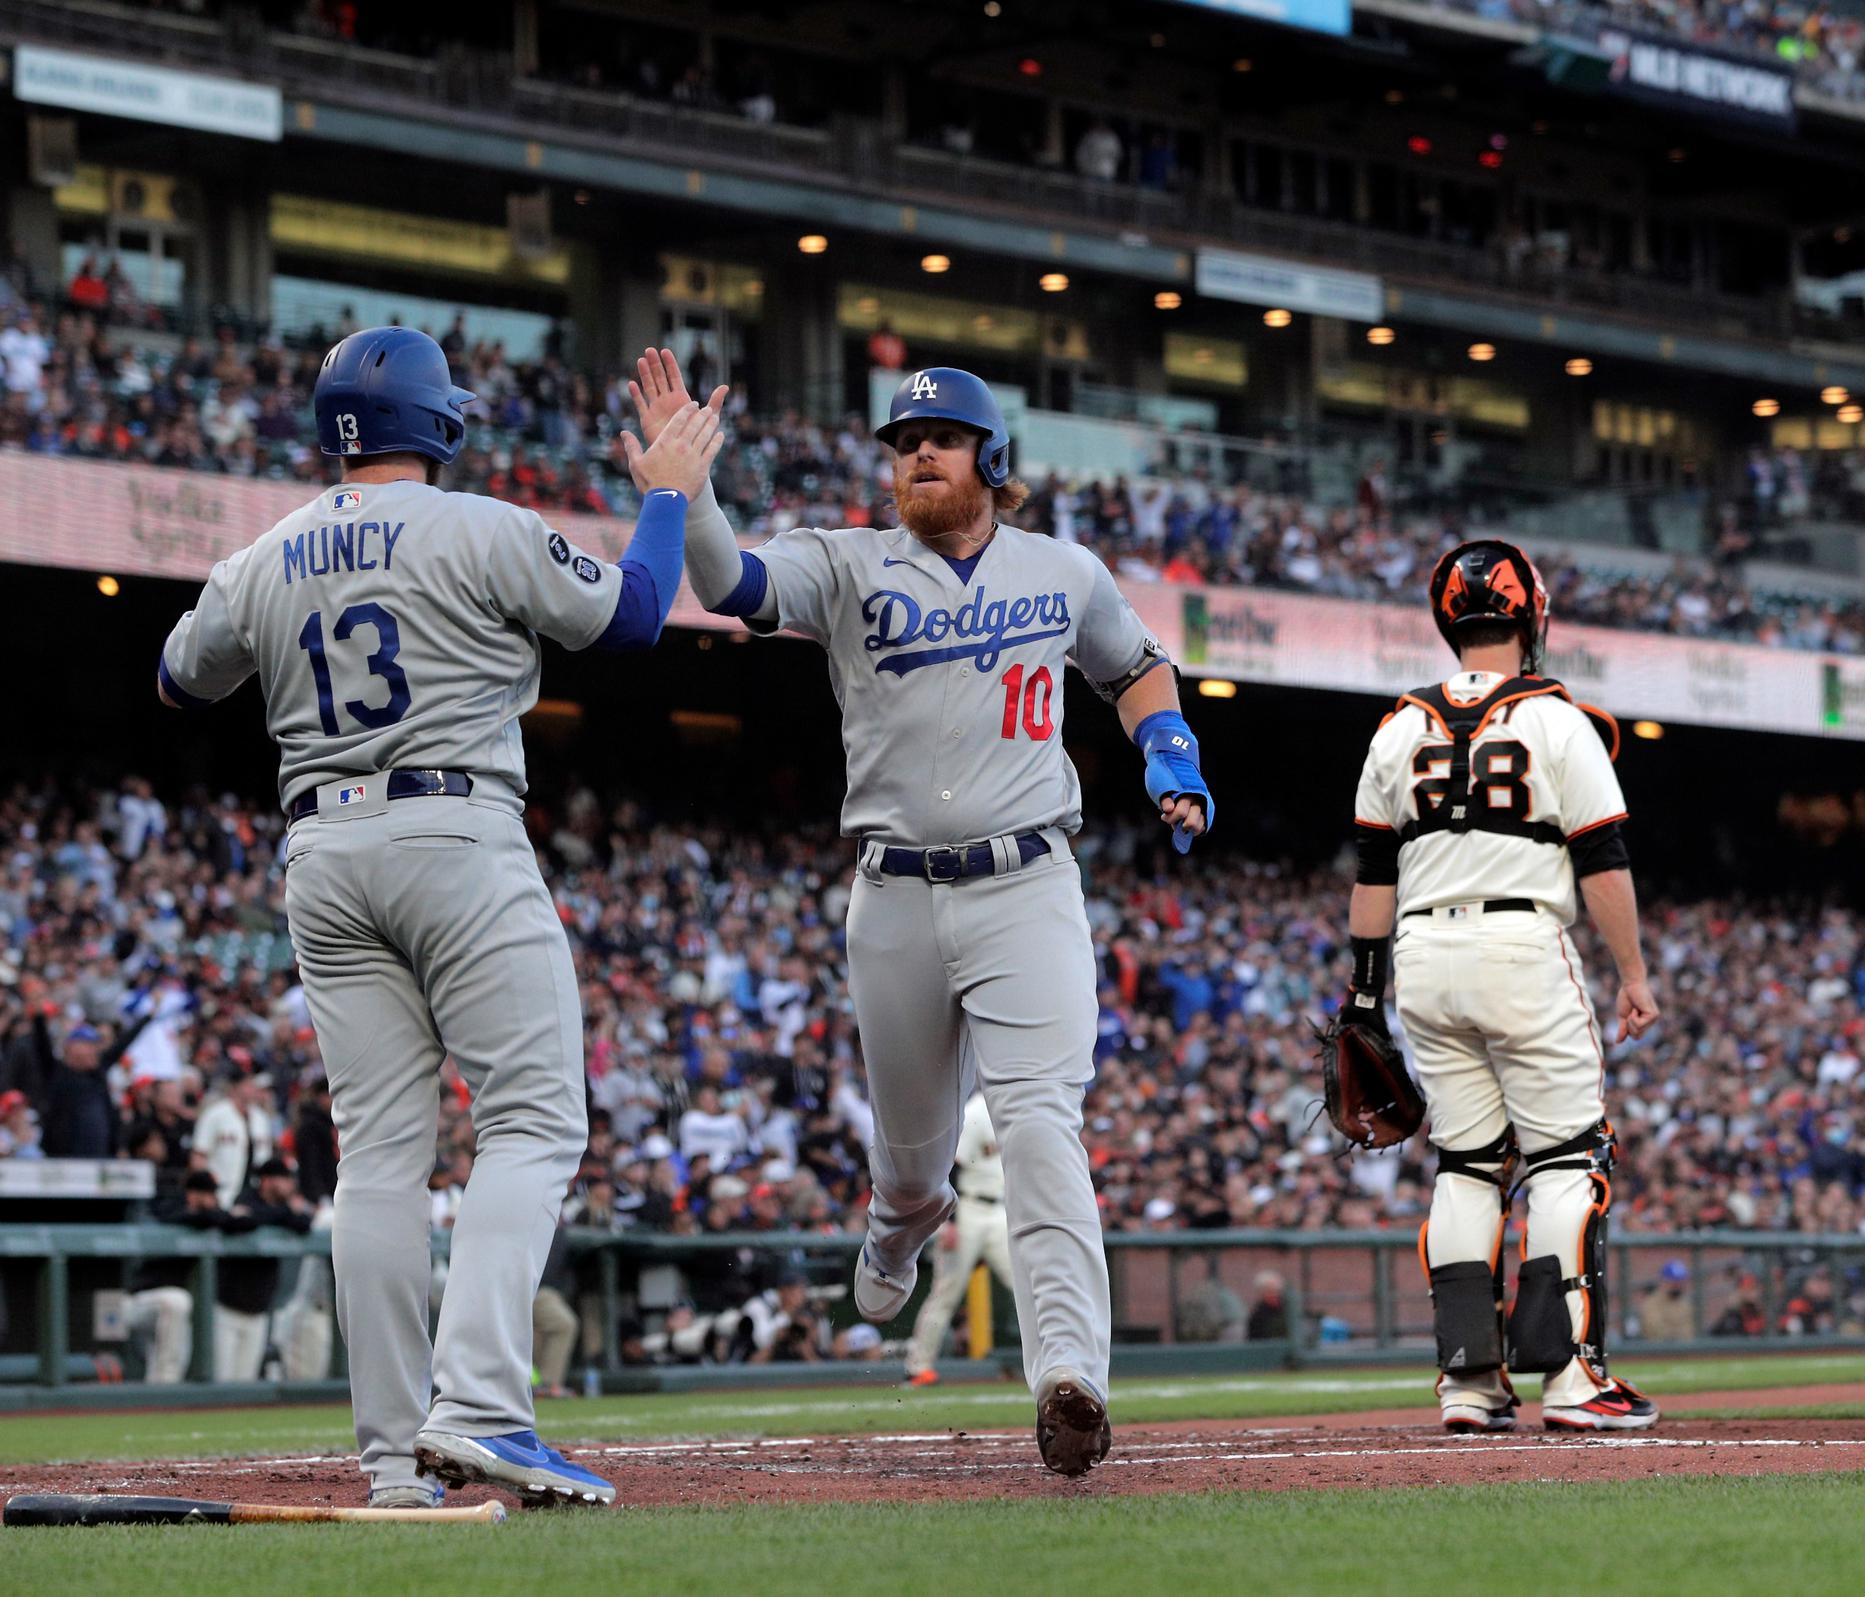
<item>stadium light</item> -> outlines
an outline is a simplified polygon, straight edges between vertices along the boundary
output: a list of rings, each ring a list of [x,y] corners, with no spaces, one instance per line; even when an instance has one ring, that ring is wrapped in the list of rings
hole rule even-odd
[[[1501,168],[1504,163],[1504,156],[1500,151],[1492,150],[1484,150],[1479,155],[1479,164],[1488,170],[1496,170]]]
[[[1390,346],[1396,339],[1396,331],[1389,326],[1378,325],[1369,328],[1366,333],[1366,340],[1369,344],[1380,347]]]
[[[1002,7],[998,0],[986,0],[983,10],[986,17],[994,19],[1001,15]]]
[[[1473,362],[1484,363],[1492,361],[1496,358],[1496,349],[1492,344],[1480,342],[1470,345],[1467,351],[1468,358]]]
[[[1240,57],[1233,61],[1232,70],[1237,73],[1244,74],[1253,70],[1254,63],[1250,58]]]
[[[1432,141],[1424,135],[1413,135],[1407,139],[1407,149],[1414,155],[1420,157],[1428,157],[1432,152],[1434,147]]]
[[[1657,741],[1665,736],[1665,728],[1661,723],[1651,720],[1639,720],[1633,723],[1632,729],[1634,736],[1646,741]]]
[[[1820,396],[1822,402],[1829,405],[1841,406],[1846,404],[1850,399],[1849,391],[1845,387],[1837,385],[1830,385],[1822,389]]]
[[[934,253],[924,256],[920,262],[921,270],[934,275],[942,274],[950,270],[951,264],[950,258],[946,255]]]
[[[120,592],[120,584],[117,578],[109,574],[100,574],[96,580],[96,586],[101,595],[107,598],[115,598]]]
[[[1781,405],[1778,399],[1770,397],[1763,397],[1754,401],[1751,407],[1752,414],[1758,418],[1767,419],[1778,415],[1781,409]]]
[[[1575,357],[1566,361],[1564,368],[1567,375],[1574,377],[1583,377],[1591,374],[1593,370],[1593,363],[1586,357]]]
[[[1865,419],[1865,408],[1856,403],[1849,403],[1837,409],[1836,416],[1837,420],[1846,424],[1857,424]]]
[[[1236,683],[1226,679],[1206,678],[1199,681],[1198,692],[1200,696],[1215,699],[1232,699],[1237,696],[1238,688]]]
[[[1039,288],[1043,291],[1049,293],[1059,293],[1067,290],[1069,286],[1069,279],[1065,274],[1058,272],[1051,272],[1043,275],[1039,280]]]
[[[1017,70],[1020,75],[1032,79],[1040,77],[1043,71],[1042,63],[1034,57],[1026,57],[1018,61]]]
[[[1264,312],[1263,318],[1264,324],[1273,329],[1285,328],[1291,324],[1293,319],[1292,312],[1284,308],[1273,308]]]
[[[819,255],[827,251],[828,242],[825,236],[818,234],[808,234],[799,238],[797,242],[798,251],[807,255]]]
[[[1157,310],[1176,310],[1182,306],[1182,296],[1176,291],[1164,290],[1155,294],[1153,302]]]

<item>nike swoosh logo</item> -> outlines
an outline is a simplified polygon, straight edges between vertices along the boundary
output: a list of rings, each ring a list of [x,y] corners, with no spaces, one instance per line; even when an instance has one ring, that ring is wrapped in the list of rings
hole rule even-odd
[[[882,563],[884,567],[890,567],[902,565],[911,566],[914,562],[889,557],[884,559]]]

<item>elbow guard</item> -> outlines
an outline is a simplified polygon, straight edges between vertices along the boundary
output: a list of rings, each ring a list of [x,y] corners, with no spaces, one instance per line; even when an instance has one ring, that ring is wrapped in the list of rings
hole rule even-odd
[[[1613,821],[1576,835],[1568,840],[1568,847],[1576,879],[1607,871],[1629,868],[1629,855],[1619,821]]]
[[[1356,821],[1357,862],[1356,880],[1359,884],[1371,886],[1394,886],[1398,883],[1399,845],[1398,834],[1391,828]]]

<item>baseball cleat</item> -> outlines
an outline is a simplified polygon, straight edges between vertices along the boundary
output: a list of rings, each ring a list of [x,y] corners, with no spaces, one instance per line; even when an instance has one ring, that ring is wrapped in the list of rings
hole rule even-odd
[[[1067,1369],[1051,1372],[1037,1387],[1036,1444],[1045,1467],[1065,1477],[1080,1477],[1104,1459],[1111,1446],[1112,1434],[1105,1403],[1083,1377]]]
[[[901,1272],[888,1272],[873,1261],[870,1244],[864,1243],[858,1261],[854,1282],[854,1297],[857,1309],[864,1319],[878,1325],[885,1325],[897,1318],[911,1296],[917,1281],[917,1260]]]
[[[440,1507],[445,1497],[445,1487],[437,1480],[423,1480],[416,1483],[372,1488],[367,1507],[381,1509],[422,1509]]]
[[[1549,1430],[1600,1431],[1640,1430],[1652,1427],[1660,1417],[1656,1405],[1622,1380],[1614,1379],[1587,1401],[1577,1405],[1543,1406],[1542,1412],[1545,1428]]]
[[[909,1376],[905,1384],[910,1387],[923,1388],[934,1386],[940,1383],[940,1377],[935,1369],[926,1369],[914,1373]]]
[[[1448,1404],[1442,1411],[1443,1429],[1452,1434],[1481,1434],[1512,1431],[1516,1423],[1516,1409],[1520,1407],[1519,1399],[1512,1396],[1500,1408],[1479,1404]]]
[[[600,1477],[566,1460],[560,1452],[541,1443],[535,1432],[528,1430],[487,1437],[469,1437],[427,1429],[415,1437],[416,1463],[448,1485],[485,1484],[515,1492],[531,1506],[566,1504],[610,1505],[616,1496],[613,1485]]]

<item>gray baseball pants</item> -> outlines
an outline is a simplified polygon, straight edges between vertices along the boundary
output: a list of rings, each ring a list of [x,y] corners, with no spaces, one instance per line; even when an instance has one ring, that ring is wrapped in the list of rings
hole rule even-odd
[[[319,812],[292,824],[287,851],[286,902],[294,948],[328,1073],[341,1152],[333,1231],[337,1313],[349,1355],[354,1415],[363,1468],[377,1488],[414,1482],[414,1435],[427,1424],[461,1435],[495,1435],[534,1427],[531,1390],[532,1310],[562,1199],[586,1143],[581,1013],[568,943],[509,790],[481,778],[470,798],[424,797],[387,802],[380,780],[363,779],[365,799],[338,807],[338,783],[319,789]],[[429,1179],[435,1163],[441,1063],[451,1055],[471,1094],[476,1160],[453,1230],[448,1290],[431,1343],[428,1329]]]
[[[883,1268],[905,1270],[940,1227],[955,1196],[950,1181],[966,1100],[981,1087],[1003,1157],[1013,1283],[1027,1379],[1033,1391],[1047,1372],[1066,1366],[1108,1392],[1111,1304],[1100,1220],[1081,1129],[1083,1092],[1092,1078],[1096,1025],[1095,968],[1079,873],[1062,832],[1051,830],[1051,853],[1018,868],[1016,848],[995,844],[1003,874],[944,884],[878,873],[876,844],[864,843],[848,914],[850,980],[875,1115],[869,1242]]]

